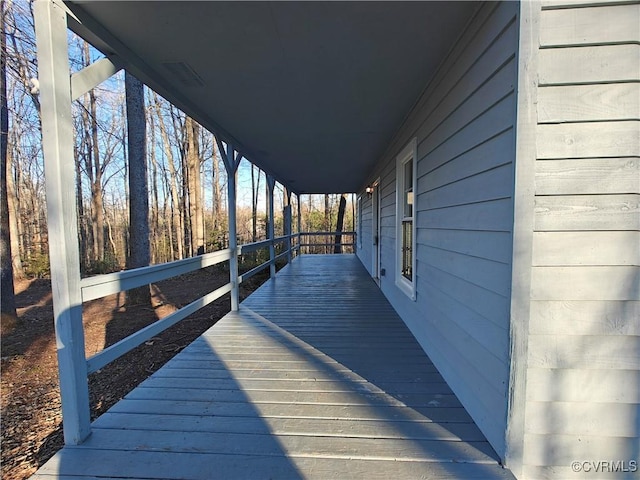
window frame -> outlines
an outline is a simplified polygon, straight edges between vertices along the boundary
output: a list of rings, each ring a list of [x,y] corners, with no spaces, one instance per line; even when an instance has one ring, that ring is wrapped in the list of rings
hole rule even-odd
[[[416,300],[416,223],[417,177],[417,138],[413,138],[396,156],[396,257],[395,280],[396,286],[410,298],[414,301]],[[411,280],[403,274],[403,251],[404,241],[403,237],[404,225],[407,221],[411,221]],[[406,209],[405,194],[409,189],[406,183],[406,165],[411,161],[411,182],[410,189],[413,194],[411,217],[405,215]]]

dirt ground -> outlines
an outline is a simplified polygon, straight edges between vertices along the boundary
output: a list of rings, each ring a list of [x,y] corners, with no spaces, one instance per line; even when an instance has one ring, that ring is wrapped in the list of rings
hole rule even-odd
[[[1,419],[1,479],[6,480],[23,480],[31,475],[63,445],[50,280],[35,279],[16,281],[16,300],[18,308],[18,322],[3,322],[1,336],[1,386],[0,397]],[[124,294],[113,295],[84,304],[83,320],[85,331],[87,358],[128,335],[228,282],[228,274],[219,265],[152,285],[152,305],[140,305],[124,307]],[[88,377],[92,418],[99,416],[229,311],[230,303],[228,294]],[[267,277],[268,273],[262,272],[241,285],[241,300],[257,288]]]

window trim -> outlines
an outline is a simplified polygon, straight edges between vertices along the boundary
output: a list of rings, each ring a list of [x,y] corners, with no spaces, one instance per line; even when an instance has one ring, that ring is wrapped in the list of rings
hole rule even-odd
[[[395,282],[397,287],[410,298],[414,301],[416,300],[416,234],[417,172],[417,138],[413,138],[400,152],[396,157],[396,257]],[[412,276],[411,281],[402,274],[402,266],[403,224],[405,220],[405,214],[404,193],[406,190],[406,186],[404,182],[405,176],[405,166],[408,162],[412,162],[412,182],[413,202],[411,221],[412,221],[411,234],[411,248],[412,256],[411,260]]]

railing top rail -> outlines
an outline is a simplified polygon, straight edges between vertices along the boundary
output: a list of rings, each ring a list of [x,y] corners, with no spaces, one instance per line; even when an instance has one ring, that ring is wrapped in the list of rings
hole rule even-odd
[[[231,249],[222,250],[180,260],[107,274],[84,278],[80,282],[83,302],[103,297],[115,293],[159,281],[220,263],[229,260],[232,254]]]
[[[298,246],[303,247],[334,247],[336,243],[330,242],[325,242],[323,243],[302,243]],[[341,247],[347,247],[354,246],[357,244],[354,242],[341,242],[339,245],[343,246]]]
[[[356,233],[355,231],[351,231],[331,232],[315,232],[311,231],[309,232],[299,232],[300,235],[306,235],[304,236],[315,235],[323,235],[327,236],[342,235],[355,235]]]
[[[246,253],[254,251],[263,248],[265,248],[273,244],[280,243],[286,240],[295,236],[297,234],[293,234],[289,235],[286,235],[264,240],[246,244],[244,244],[238,247],[240,253]]]

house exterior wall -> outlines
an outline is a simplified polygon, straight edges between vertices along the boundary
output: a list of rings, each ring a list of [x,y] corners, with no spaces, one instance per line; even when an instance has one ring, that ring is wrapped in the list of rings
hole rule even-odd
[[[483,4],[414,108],[369,180],[380,179],[381,266],[387,273],[379,280],[382,289],[496,450],[519,478],[592,478],[597,467],[597,478],[638,478],[640,443],[640,118],[640,6],[637,2],[556,0],[522,4]],[[417,243],[417,297],[414,302],[396,286],[396,155],[415,137],[418,144],[416,207]],[[371,196],[362,193],[359,257],[372,273],[374,211]],[[525,29],[533,32],[528,39],[520,36]],[[517,123],[529,113],[532,121]]]
[[[640,239],[640,122],[640,5],[630,3],[543,1],[539,13],[539,31],[536,146],[530,304],[522,478],[639,478],[630,461],[639,461],[640,443]],[[615,473],[609,465],[596,470],[598,461],[619,462]]]
[[[369,179],[371,183],[380,177],[380,234],[381,267],[386,273],[380,279],[381,289],[404,320],[500,456],[504,459],[510,359],[509,337],[515,140],[514,131],[516,101],[514,88],[517,71],[516,53],[518,41],[517,2],[483,4],[419,100]],[[416,224],[416,301],[396,286],[396,156],[415,137],[417,141],[417,184],[414,220]],[[363,192],[359,258],[371,272],[374,215],[371,196]]]

